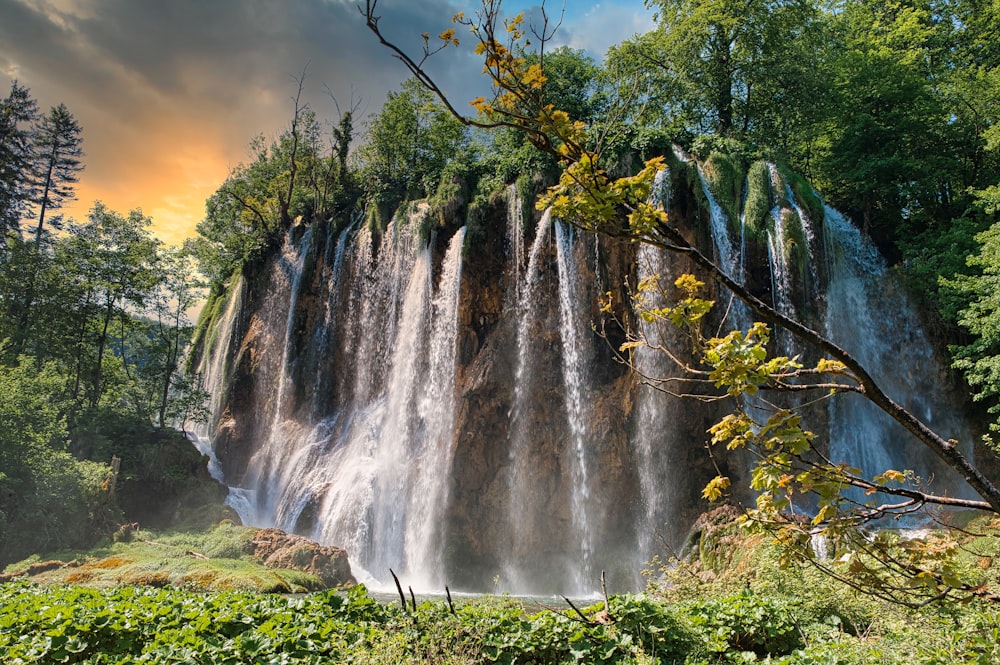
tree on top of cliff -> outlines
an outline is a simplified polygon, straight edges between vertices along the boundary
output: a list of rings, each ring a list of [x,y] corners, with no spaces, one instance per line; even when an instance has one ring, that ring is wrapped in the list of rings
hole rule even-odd
[[[492,86],[492,96],[474,99],[475,117],[460,113],[423,67],[428,58],[459,43],[454,27],[444,30],[433,44],[425,33],[421,56],[412,57],[383,36],[375,0],[368,0],[362,11],[372,32],[462,124],[486,129],[509,128],[521,131],[533,145],[557,159],[563,169],[560,179],[539,201],[539,207],[551,207],[555,215],[587,230],[624,241],[646,243],[687,256],[700,269],[747,304],[759,322],[745,330],[710,338],[701,335],[700,324],[712,305],[700,297],[701,283],[688,275],[677,283],[682,295],[676,307],[644,310],[643,316],[666,319],[689,331],[700,355],[700,366],[685,368],[691,376],[711,382],[737,403],[737,411],[712,428],[714,442],[750,450],[757,458],[752,487],[758,494],[757,508],[749,513],[755,522],[772,529],[790,553],[807,558],[862,590],[913,606],[946,598],[998,598],[974,578],[958,576],[949,556],[957,546],[955,539],[914,544],[866,538],[866,529],[879,517],[904,514],[928,505],[965,507],[1000,514],[1000,490],[961,451],[956,441],[947,440],[886,394],[868,370],[836,343],[757,298],[692,244],[650,198],[653,179],[663,167],[662,157],[652,158],[635,176],[613,177],[603,169],[600,146],[591,141],[587,125],[551,103],[546,94],[545,48],[557,27],[542,4],[542,24],[526,27],[523,15],[504,19],[499,0],[484,0],[475,17],[455,16],[451,21],[470,30]],[[888,469],[868,479],[848,461],[825,458],[793,409],[774,408],[765,422],[747,413],[746,402],[764,391],[830,394],[853,391],[871,401],[960,474],[982,499],[969,501],[926,493],[905,471]],[[826,356],[813,367],[803,367],[796,359],[767,356],[771,327],[781,327]],[[856,553],[846,571],[813,559],[809,542],[814,535],[825,535]],[[818,509],[811,519],[803,520],[788,512],[792,493],[814,496]],[[704,489],[706,499],[720,498],[729,486],[729,479],[720,475]],[[731,126],[732,100],[716,102],[719,122]],[[845,490],[860,488],[870,500],[854,501]],[[624,353],[644,342],[632,339],[621,348]],[[524,57],[530,45],[537,57]]]

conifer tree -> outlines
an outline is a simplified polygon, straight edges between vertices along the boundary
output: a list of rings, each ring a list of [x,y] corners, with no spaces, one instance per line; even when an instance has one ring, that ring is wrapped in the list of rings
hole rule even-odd
[[[32,146],[31,123],[37,119],[37,103],[30,95],[29,90],[14,79],[9,94],[0,103],[0,249],[6,247],[8,233],[19,231],[19,223],[29,204],[31,179],[30,174]]]
[[[52,108],[49,114],[41,119],[36,126],[34,136],[36,197],[34,202],[38,207],[38,221],[35,234],[36,248],[41,242],[47,213],[60,207],[74,196],[74,185],[78,180],[78,174],[83,168],[80,158],[82,157],[82,129],[64,104]],[[59,226],[50,221],[50,225]]]

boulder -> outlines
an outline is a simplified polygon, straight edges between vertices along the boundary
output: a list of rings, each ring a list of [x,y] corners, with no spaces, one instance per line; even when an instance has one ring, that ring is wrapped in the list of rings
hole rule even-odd
[[[352,574],[346,550],[340,548],[322,545],[303,537],[286,533],[278,529],[269,528],[258,530],[246,544],[245,552],[257,558],[268,568],[293,569],[316,575],[329,587],[353,586],[357,582]]]

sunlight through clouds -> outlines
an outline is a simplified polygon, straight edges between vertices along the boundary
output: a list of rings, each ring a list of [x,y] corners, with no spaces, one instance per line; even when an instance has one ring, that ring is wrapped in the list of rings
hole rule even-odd
[[[359,101],[361,116],[379,110],[386,94],[406,79],[406,70],[369,34],[353,0],[306,0],[290,3],[273,0],[149,0],[0,0],[0,84],[5,92],[13,78],[26,85],[44,110],[63,101],[83,127],[84,170],[77,188],[78,199],[62,212],[82,220],[97,199],[121,213],[137,207],[153,217],[159,236],[174,243],[190,235],[203,215],[205,198],[221,184],[230,169],[247,158],[247,146],[254,135],[276,136],[288,125],[295,78],[306,72],[305,99],[321,119],[337,118],[337,110],[327,91],[333,92],[342,108]],[[612,42],[630,35],[648,14],[640,0],[623,0],[595,5],[570,0],[566,5],[566,18],[555,43],[586,49],[598,59]],[[479,2],[447,0],[381,0],[379,7],[386,33],[417,49],[421,31],[440,31],[457,11],[473,12]],[[481,64],[466,46],[434,60],[431,70],[462,109],[482,83]],[[539,4],[511,1],[505,4],[513,12]]]

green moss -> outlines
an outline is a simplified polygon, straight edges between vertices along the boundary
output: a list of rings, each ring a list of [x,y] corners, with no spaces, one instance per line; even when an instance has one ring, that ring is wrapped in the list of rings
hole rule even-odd
[[[213,284],[208,299],[199,316],[190,345],[194,352],[188,355],[186,369],[190,372],[201,357],[211,352],[217,342],[221,330],[219,324],[231,298],[236,296],[241,288],[242,273],[238,268],[226,283]]]
[[[761,160],[753,163],[748,170],[747,179],[747,192],[743,210],[745,228],[749,237],[759,241],[765,237],[769,222],[770,212],[773,206],[770,177],[770,171],[767,163]]]
[[[735,229],[738,225],[741,198],[744,175],[743,169],[739,159],[725,153],[713,152],[703,164],[703,171],[705,178],[712,193],[728,218],[729,222]]]
[[[121,541],[84,551],[67,551],[55,553],[45,558],[74,563],[69,565],[63,564],[31,578],[35,582],[44,585],[71,583],[101,588],[123,585],[168,586],[188,588],[201,591],[245,590],[262,592],[295,593],[324,589],[326,585],[316,576],[294,570],[266,568],[253,557],[244,553],[244,547],[257,530],[236,525],[227,520],[203,531],[177,531],[158,534],[144,530],[133,532],[129,542]],[[40,559],[36,556],[7,567],[7,572],[23,571]]]
[[[187,368],[188,372],[197,361],[196,356],[200,356],[209,350],[208,332],[212,325],[217,320],[220,311],[221,303],[225,301],[225,287],[221,284],[213,283],[210,290],[206,301],[200,313],[193,332],[190,347],[196,351],[189,355]]]
[[[490,227],[492,217],[491,210],[503,204],[504,188],[491,191],[479,191],[468,207],[465,220],[466,230],[463,247],[463,257],[468,258],[473,250],[488,243],[493,231]]]
[[[810,260],[808,242],[801,219],[796,211],[791,208],[782,208],[781,213],[785,231],[783,246],[781,250],[786,263],[794,268],[796,274],[796,278],[799,283],[804,283],[808,278],[809,262]]]
[[[785,166],[780,166],[779,171],[791,189],[798,205],[803,208],[815,228],[821,225],[825,214],[823,202],[812,187],[802,176]]]

